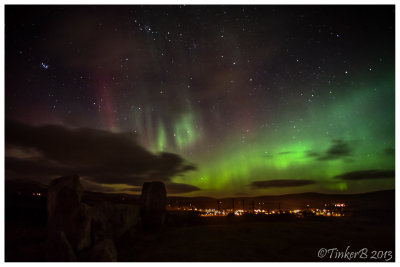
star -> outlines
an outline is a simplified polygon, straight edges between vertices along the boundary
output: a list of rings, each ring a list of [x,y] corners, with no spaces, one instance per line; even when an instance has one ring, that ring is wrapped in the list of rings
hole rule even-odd
[[[43,62],[40,63],[41,68],[45,69],[46,71],[49,67],[49,65],[48,65]]]
[[[135,139],[123,140],[122,145],[131,142],[150,158],[141,175],[130,165],[114,172],[120,174],[105,182],[113,188],[122,189],[123,185],[114,186],[121,177],[132,177],[132,183],[137,184],[163,169],[167,172],[160,177],[169,183],[185,183],[202,190],[183,194],[208,196],[218,198],[233,196],[240,191],[253,195],[314,191],[320,193],[348,193],[392,189],[393,180],[343,181],[327,185],[323,182],[343,173],[362,170],[395,169],[394,155],[384,152],[395,145],[395,45],[394,41],[395,31],[393,6],[339,6],[335,9],[312,6],[157,6],[38,6],[33,14],[31,8],[21,5],[6,8],[6,55],[5,114],[7,119],[20,121],[37,129],[45,125],[65,126],[67,130],[83,128],[104,132],[118,139],[126,133],[135,133]],[[310,178],[313,186],[272,188],[252,188],[252,181],[271,178],[278,179]],[[120,153],[121,166],[137,153],[124,148],[110,153]],[[58,160],[41,152],[42,162],[50,162],[50,170],[59,170]],[[197,170],[178,172],[180,162],[196,164]],[[81,171],[72,164],[59,162],[60,166],[70,166],[71,171]],[[84,172],[95,184],[99,173],[92,174]],[[349,162],[342,151],[354,160]],[[342,20],[352,14],[352,19]],[[364,161],[367,153],[372,156]]]

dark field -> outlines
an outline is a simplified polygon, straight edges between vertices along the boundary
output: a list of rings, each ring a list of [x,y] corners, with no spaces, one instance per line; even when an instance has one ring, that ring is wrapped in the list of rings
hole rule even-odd
[[[161,230],[154,232],[146,232],[138,229],[132,234],[124,236],[117,244],[119,261],[253,261],[334,261],[327,256],[322,259],[317,257],[318,249],[323,248],[337,248],[343,252],[350,245],[349,251],[358,251],[363,248],[368,248],[368,257],[372,250],[394,251],[394,223],[377,220],[346,218],[303,218],[297,219],[279,218],[265,220],[237,217],[229,221],[225,218],[201,218],[196,222],[186,222],[181,225],[167,225]],[[38,225],[25,226],[21,225],[8,226],[6,238],[6,261],[43,261],[46,234],[45,227]],[[345,258],[340,261],[349,261]],[[369,258],[370,261],[377,261]]]
[[[377,250],[390,250],[394,252],[394,224],[382,224],[378,221],[360,220],[355,221],[350,218],[322,218],[322,220],[308,219],[264,221],[250,221],[240,220],[228,222],[221,222],[221,224],[208,224],[192,226],[171,227],[156,233],[140,233],[134,241],[127,238],[118,244],[120,261],[321,261],[330,261],[327,255],[325,259],[319,259],[317,255],[319,248],[337,248],[343,252],[350,245],[349,251],[357,251],[363,248],[368,248],[368,251]]]

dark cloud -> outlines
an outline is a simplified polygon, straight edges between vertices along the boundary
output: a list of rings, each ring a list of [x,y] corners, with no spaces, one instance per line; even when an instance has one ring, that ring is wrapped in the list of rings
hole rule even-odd
[[[180,183],[167,183],[166,185],[166,189],[167,193],[172,194],[187,193],[201,190],[200,188],[192,185]]]
[[[68,113],[60,118],[60,119],[64,125],[67,125],[76,128],[83,127],[85,124],[84,120],[80,113],[81,112],[74,112],[72,111]]]
[[[73,171],[67,168],[43,158],[23,158],[9,157],[5,156],[5,166],[6,172],[19,174],[23,176],[29,176],[27,175],[37,176],[68,175],[73,173]]]
[[[255,181],[250,184],[253,188],[262,188],[281,187],[296,187],[314,184],[316,182],[313,180],[294,180],[288,179],[286,180],[273,180],[259,181]]]
[[[384,152],[385,154],[389,156],[395,156],[395,149],[391,147],[387,148],[384,150]]]
[[[153,179],[151,175],[147,175],[139,176],[141,175],[119,174],[103,174],[93,173],[87,177],[87,179],[93,182],[101,183],[106,184],[123,184],[136,186],[140,186],[145,182],[156,180],[159,180],[164,182],[169,180],[169,178],[167,177],[161,177],[157,179]]]
[[[315,152],[310,150],[309,150],[305,152],[307,157],[319,157],[321,156],[320,153]]]
[[[395,170],[359,170],[361,171],[356,171],[344,173],[336,176],[333,178],[338,178],[344,180],[358,180],[377,179],[394,178],[395,176]]]
[[[29,148],[39,152],[41,156],[19,158],[6,156],[5,169],[13,174],[26,176],[33,175],[55,176],[75,173],[83,176],[87,176],[89,180],[100,183],[119,184],[140,185],[145,181],[153,180],[168,181],[173,177],[195,169],[193,165],[187,163],[180,156],[170,153],[153,154],[137,144],[135,135],[128,133],[113,133],[105,131],[92,129],[68,129],[64,127],[52,125],[42,126],[31,126],[12,121],[6,121],[5,133],[6,147],[12,147],[23,150]]]
[[[84,190],[88,191],[97,192],[112,193],[118,191],[116,188],[109,186],[103,186],[103,185],[98,183],[92,182],[81,177],[81,179],[80,180],[83,186]]]
[[[308,157],[313,157],[317,159],[317,160],[324,161],[340,159],[348,158],[351,154],[352,153],[352,149],[349,144],[342,140],[332,140],[332,143],[330,148],[326,151],[322,153],[315,152],[310,150],[305,152]]]
[[[339,159],[350,156],[351,154],[351,149],[349,145],[345,142],[342,140],[332,140],[332,144],[330,148],[326,151],[324,155],[318,157],[318,160],[332,160]]]
[[[187,193],[201,190],[201,189],[195,186],[187,184],[179,183],[174,183],[168,182],[170,183],[166,183],[166,190],[168,194],[174,194]],[[130,192],[141,192],[141,187],[136,187],[134,188],[129,188],[125,189],[125,191]]]
[[[141,189],[142,191],[141,187],[136,187],[134,188],[128,188],[123,190],[126,192],[128,192],[141,193]]]
[[[286,151],[278,153],[280,155],[284,155],[293,153],[290,151]]]

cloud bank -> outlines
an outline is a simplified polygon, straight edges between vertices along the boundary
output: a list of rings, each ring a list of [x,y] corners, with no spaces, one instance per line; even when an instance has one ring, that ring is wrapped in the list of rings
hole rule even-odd
[[[379,179],[394,178],[395,176],[395,170],[376,170],[372,169],[374,170],[362,170],[344,173],[336,176],[334,176],[334,178],[338,178],[344,180],[362,180],[375,179]]]
[[[133,133],[115,133],[92,129],[70,129],[60,126],[51,125],[41,126],[32,126],[7,120],[5,130],[6,149],[5,166],[6,176],[37,178],[49,177],[53,178],[61,175],[78,174],[93,182],[105,184],[123,184],[139,186],[148,181],[158,181],[169,182],[172,177],[182,175],[186,172],[197,169],[194,165],[187,162],[178,155],[170,153],[153,154],[137,144],[136,137]],[[171,187],[173,191],[193,191],[199,189],[188,185],[179,184]]]

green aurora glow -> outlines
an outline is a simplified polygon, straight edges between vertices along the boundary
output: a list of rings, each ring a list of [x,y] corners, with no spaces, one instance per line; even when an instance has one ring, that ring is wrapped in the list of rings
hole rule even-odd
[[[320,6],[260,5],[149,6],[59,6],[39,8],[33,13],[30,6],[8,6],[6,20],[6,62],[5,119],[29,125],[32,130],[45,125],[59,126],[66,131],[83,128],[112,132],[111,141],[103,141],[104,151],[93,156],[101,158],[94,164],[90,156],[83,171],[80,160],[74,164],[64,158],[47,155],[45,145],[38,141],[34,144],[39,152],[17,146],[19,153],[6,152],[7,174],[46,181],[67,172],[59,166],[68,166],[68,172],[77,172],[95,190],[110,192],[138,193],[142,183],[155,178],[174,188],[177,195],[224,197],[312,192],[333,193],[355,193],[389,189],[394,189],[395,151],[395,5]],[[132,142],[132,147],[125,151],[114,144],[123,137]],[[279,184],[279,180],[292,180],[292,184]],[[63,154],[65,141],[57,151]],[[274,187],[269,187],[271,180],[278,180]],[[19,140],[24,146],[28,137]]]
[[[394,77],[390,77],[375,84],[360,84],[350,90],[342,90],[343,94],[332,97],[322,105],[313,105],[302,113],[290,112],[279,115],[281,123],[275,127],[267,126],[249,130],[257,132],[250,136],[228,136],[212,150],[196,148],[197,154],[188,152],[191,146],[195,147],[204,140],[205,136],[194,128],[195,114],[190,112],[178,119],[173,126],[175,135],[170,146],[177,148],[168,150],[166,142],[166,132],[163,123],[159,122],[157,139],[153,141],[157,146],[157,151],[168,151],[180,153],[189,161],[198,164],[198,170],[173,179],[174,182],[190,184],[201,188],[201,195],[213,195],[226,196],[238,194],[279,194],[309,191],[326,192],[360,192],[367,191],[371,188],[382,189],[394,188],[394,180],[341,181],[332,177],[355,170],[374,169],[394,169],[395,165],[394,155],[387,154],[384,150],[395,147],[394,124]],[[280,188],[254,189],[248,185],[254,181],[276,179],[315,179],[315,184],[294,188]],[[351,153],[348,157],[329,160],[319,160],[307,154],[312,152],[322,154],[328,150],[332,144],[332,140],[341,140],[350,145]],[[199,192],[193,192],[185,195],[199,195]]]

